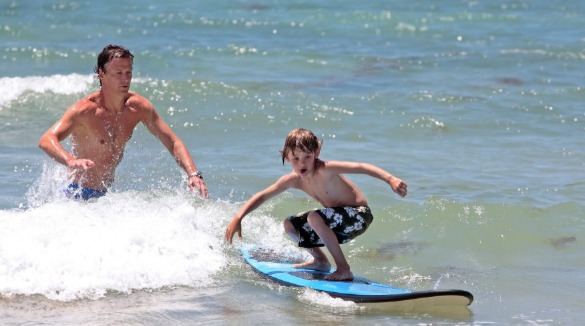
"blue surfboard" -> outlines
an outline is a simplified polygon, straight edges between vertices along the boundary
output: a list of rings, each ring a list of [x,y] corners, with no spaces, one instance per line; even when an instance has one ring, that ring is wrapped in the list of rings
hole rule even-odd
[[[288,286],[305,287],[326,293],[333,297],[340,298],[358,303],[375,303],[416,301],[421,304],[433,306],[467,306],[473,302],[473,295],[469,292],[462,290],[443,290],[413,291],[375,282],[356,275],[353,281],[330,281],[322,278],[329,273],[308,269],[294,268],[293,264],[298,263],[291,258],[259,246],[240,247],[241,256],[257,272],[269,279]]]

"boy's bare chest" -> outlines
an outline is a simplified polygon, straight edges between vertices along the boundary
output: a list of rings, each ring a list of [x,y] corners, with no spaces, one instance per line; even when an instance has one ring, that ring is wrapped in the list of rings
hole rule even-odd
[[[316,200],[322,203],[328,203],[332,201],[336,201],[340,194],[339,193],[345,188],[339,185],[339,180],[323,177],[325,176],[319,176],[311,179],[310,181],[308,180],[301,182],[301,189]]]

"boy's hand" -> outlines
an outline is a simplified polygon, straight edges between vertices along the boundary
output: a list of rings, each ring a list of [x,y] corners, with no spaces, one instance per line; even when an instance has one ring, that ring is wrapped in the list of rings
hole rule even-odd
[[[239,239],[242,239],[241,228],[241,221],[238,217],[234,217],[230,223],[228,225],[225,232],[225,239],[231,244],[232,244],[232,240],[235,233],[237,232],[238,234]]]
[[[390,185],[394,192],[403,197],[407,195],[407,185],[402,180],[392,176],[390,179]]]

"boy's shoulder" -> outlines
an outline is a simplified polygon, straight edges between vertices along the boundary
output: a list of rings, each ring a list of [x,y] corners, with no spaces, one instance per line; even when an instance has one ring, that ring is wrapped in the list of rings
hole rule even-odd
[[[280,177],[277,182],[282,182],[287,183],[295,181],[299,179],[299,176],[293,171],[290,172],[285,174]]]
[[[337,161],[327,161],[319,159],[320,160],[316,161],[315,166],[316,170],[326,171],[330,171],[335,169],[336,168],[344,165],[348,163],[349,162]]]

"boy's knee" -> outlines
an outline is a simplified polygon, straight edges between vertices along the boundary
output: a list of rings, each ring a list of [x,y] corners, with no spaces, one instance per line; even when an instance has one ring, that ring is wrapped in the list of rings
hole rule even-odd
[[[283,222],[283,224],[285,231],[289,231],[294,230],[294,227],[288,218],[285,218]]]
[[[318,212],[313,211],[307,216],[307,221],[309,225],[313,228],[317,225],[324,224],[323,218],[317,213]]]

